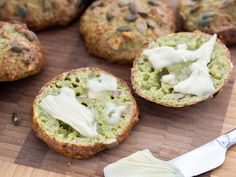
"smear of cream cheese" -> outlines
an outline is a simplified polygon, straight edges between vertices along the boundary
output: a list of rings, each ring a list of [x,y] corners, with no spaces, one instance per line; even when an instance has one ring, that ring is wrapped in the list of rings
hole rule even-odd
[[[177,44],[177,49],[187,49],[187,44],[183,43],[178,45]]]
[[[202,67],[195,70],[193,72],[190,76],[190,77],[174,86],[174,91],[182,93],[191,94],[193,94],[199,96],[206,96],[215,91],[215,88],[210,76],[208,70],[207,66],[202,66]]]
[[[76,97],[75,93],[73,89],[67,87],[63,87],[60,91],[60,94],[56,96],[50,95],[49,95],[42,99],[40,103],[40,107],[48,114],[53,117],[64,122],[65,123],[69,125],[77,131],[82,135],[86,137],[94,137],[98,136],[98,134],[96,130],[96,123],[92,111],[88,108],[80,103],[76,98]]]
[[[114,103],[108,102],[106,106],[106,109],[105,113],[107,118],[108,116],[108,122],[111,124],[115,124],[119,122],[122,112],[126,109],[126,105],[116,106]]]
[[[166,83],[171,85],[175,85],[176,83],[176,76],[173,74],[169,74],[167,75],[163,75],[162,77],[162,81]]]
[[[109,91],[116,91],[118,86],[117,79],[114,77],[109,75],[103,74],[101,74],[101,76],[97,78],[92,78],[94,79],[89,80],[87,84],[90,91],[98,92]]]
[[[105,177],[185,177],[181,174],[180,170],[170,163],[165,161],[160,160],[154,157],[149,150],[145,149],[147,150],[139,151],[110,165],[109,165],[104,168],[104,173]]]
[[[205,96],[210,94],[214,92],[215,88],[210,76],[207,65],[211,60],[211,56],[217,37],[215,33],[209,41],[200,46],[197,50],[189,50],[185,49],[184,44],[182,44],[176,48],[165,46],[144,50],[143,54],[148,57],[149,60],[152,64],[155,69],[159,69],[173,65],[178,63],[192,61],[196,61],[190,65],[189,68],[192,73],[187,79],[181,82],[174,86],[174,91],[182,93],[191,94],[199,96]]]

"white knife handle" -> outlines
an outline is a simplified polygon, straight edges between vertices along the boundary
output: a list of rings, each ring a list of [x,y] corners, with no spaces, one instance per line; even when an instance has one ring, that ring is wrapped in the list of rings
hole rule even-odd
[[[236,128],[232,130],[223,135],[218,138],[217,137],[217,141],[225,148],[228,149],[234,145],[236,144]]]

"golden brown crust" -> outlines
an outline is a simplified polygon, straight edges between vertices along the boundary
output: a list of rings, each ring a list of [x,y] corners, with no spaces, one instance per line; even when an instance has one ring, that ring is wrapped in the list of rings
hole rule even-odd
[[[223,45],[227,52],[226,55],[229,63],[232,67],[231,66],[231,70],[227,71],[229,72],[228,77],[224,82],[222,86],[222,87],[217,88],[213,94],[209,96],[204,97],[196,101],[182,104],[175,105],[167,104],[169,103],[164,103],[160,101],[157,99],[154,100],[151,98],[142,93],[142,91],[137,87],[137,83],[136,83],[134,78],[135,74],[136,71],[137,73],[137,70],[135,70],[135,65],[137,65],[139,57],[142,53],[142,51],[141,50],[138,56],[135,60],[133,64],[133,66],[131,70],[131,80],[133,88],[136,94],[145,99],[154,103],[162,105],[168,107],[179,108],[187,106],[190,106],[206,100],[210,99],[219,92],[223,90],[224,85],[227,83],[230,78],[232,72],[233,66],[230,59],[230,52],[226,46],[218,39],[217,42]],[[194,33],[200,35],[209,35],[207,34],[199,31],[195,31]],[[167,36],[175,35],[175,33],[171,34]],[[183,32],[181,33],[185,33],[187,32]],[[158,41],[159,39],[155,40]]]
[[[0,82],[9,81],[13,81],[21,79],[35,74],[39,72],[42,68],[44,66],[45,60],[43,48],[40,42],[35,34],[27,28],[25,24],[19,22],[15,23],[3,22],[0,21],[0,38],[1,44],[0,48],[3,48],[0,52]]]
[[[129,5],[119,6],[120,1],[104,0],[98,0],[93,3],[87,10],[81,18],[79,29],[85,40],[85,43],[89,53],[100,57],[114,64],[114,62],[123,64],[126,63],[132,63],[136,56],[136,55],[146,42],[150,41],[159,36],[171,33],[175,31],[175,18],[172,11],[169,6],[167,1],[163,0],[160,5],[156,6],[148,5],[148,0],[140,0],[136,1],[132,0],[128,0],[129,3],[136,3],[137,8],[142,8],[146,12],[145,16],[141,15],[138,13],[132,14],[135,15],[132,20],[125,20],[125,16],[130,14]],[[129,30],[122,30],[120,31],[117,29],[123,26],[128,26]],[[111,15],[111,20],[109,21],[107,16]],[[104,4],[100,6],[94,4],[98,4],[100,3]],[[151,24],[155,26],[150,27],[148,24]]]
[[[80,159],[85,158],[89,158],[101,151],[115,146],[121,143],[126,139],[128,138],[130,132],[132,127],[138,122],[139,111],[135,100],[136,99],[132,98],[133,105],[132,103],[133,108],[132,117],[129,124],[124,128],[123,132],[116,137],[117,142],[113,142],[109,143],[105,142],[99,142],[92,146],[91,145],[71,144],[56,140],[54,137],[46,133],[42,127],[40,125],[38,121],[38,117],[34,114],[34,110],[36,109],[36,103],[40,96],[40,95],[44,89],[45,88],[49,85],[50,85],[52,81],[56,80],[61,76],[60,74],[50,81],[40,90],[39,94],[35,99],[33,103],[33,116],[32,127],[37,136],[38,137],[42,140],[51,148],[62,154],[71,158]],[[63,73],[61,74],[66,75],[73,72],[76,72],[84,70],[95,70],[107,74],[111,75],[111,74],[97,68],[82,68],[78,69],[75,69],[71,71]],[[122,84],[126,86],[129,91],[131,91],[128,86],[123,80],[119,79],[118,79]]]

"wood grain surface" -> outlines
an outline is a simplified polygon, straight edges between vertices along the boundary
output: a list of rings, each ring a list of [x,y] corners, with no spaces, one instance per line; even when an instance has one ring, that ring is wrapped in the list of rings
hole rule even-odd
[[[236,68],[233,72],[232,77],[224,88],[224,90],[211,100],[193,106],[180,109],[168,108],[156,105],[140,98],[136,94],[135,97],[141,111],[141,120],[133,130],[129,138],[118,148],[104,151],[93,158],[86,160],[72,160],[61,155],[50,149],[34,135],[31,129],[31,121],[32,101],[42,86],[51,79],[62,72],[75,68],[91,66],[100,68],[112,73],[130,83],[130,70],[131,66],[125,65],[110,64],[96,57],[91,56],[87,53],[82,39],[78,32],[78,21],[67,28],[56,28],[45,31],[38,34],[44,46],[47,62],[45,69],[39,74],[35,76],[15,82],[0,84],[0,176],[12,177],[25,176],[23,177],[33,176],[46,177],[57,176],[99,177],[103,176],[103,168],[108,164],[137,151],[147,148],[151,150],[156,157],[165,160],[170,160],[203,144],[229,130],[236,127],[236,89],[235,78]],[[225,177],[236,177],[236,147],[232,147],[229,151],[224,165],[210,173],[205,174],[200,176]],[[11,115],[15,111],[22,120],[20,126],[14,126],[11,122]],[[233,64],[236,64],[236,47],[230,47]],[[174,8],[177,1],[171,1]]]

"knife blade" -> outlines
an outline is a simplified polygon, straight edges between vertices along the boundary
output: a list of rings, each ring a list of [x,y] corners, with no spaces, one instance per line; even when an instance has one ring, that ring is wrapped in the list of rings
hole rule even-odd
[[[216,168],[223,164],[225,160],[226,153],[229,148],[235,144],[236,144],[236,129],[234,129],[229,132],[219,137],[204,145],[200,146],[200,147],[180,156],[174,159],[169,161],[170,162],[174,165],[179,168],[182,173],[185,177],[191,177],[199,175]]]

